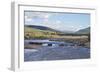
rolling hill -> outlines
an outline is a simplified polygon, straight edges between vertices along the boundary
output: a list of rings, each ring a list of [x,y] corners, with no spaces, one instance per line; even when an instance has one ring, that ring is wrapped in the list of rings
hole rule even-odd
[[[48,30],[49,31],[58,32],[60,32],[56,30],[45,26],[33,25],[25,25],[25,27],[29,27],[30,28],[42,30],[47,31]]]
[[[78,34],[89,34],[90,32],[90,27],[87,28],[78,30],[78,31],[74,33]]]
[[[24,28],[24,35],[25,39],[29,39],[34,38],[41,39],[46,38],[57,37],[57,33],[59,33],[57,31],[52,29],[48,27],[43,26],[29,25],[25,25]]]

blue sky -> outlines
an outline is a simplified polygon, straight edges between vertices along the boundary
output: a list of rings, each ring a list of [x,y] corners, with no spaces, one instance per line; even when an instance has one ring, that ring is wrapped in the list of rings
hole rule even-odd
[[[87,13],[84,14],[80,13],[82,14],[78,13],[59,13],[55,12],[57,13],[49,12],[39,12],[29,11],[25,11],[25,25],[37,25],[49,27],[57,30],[64,31],[73,31],[74,32],[79,30],[82,29],[86,28],[90,26],[90,14],[85,14]]]

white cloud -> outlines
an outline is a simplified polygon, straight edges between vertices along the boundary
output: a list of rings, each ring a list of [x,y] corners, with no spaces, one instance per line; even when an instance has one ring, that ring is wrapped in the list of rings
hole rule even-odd
[[[50,16],[50,14],[45,14],[44,17],[46,19],[48,19]]]
[[[51,16],[49,15],[51,14],[47,13],[35,12],[25,12],[25,16],[27,16],[29,18],[38,18],[47,19]]]
[[[71,25],[73,24],[69,22],[65,24],[59,20],[58,20],[54,22],[46,21],[48,22],[44,22],[44,25],[51,28],[62,31],[74,31],[72,32],[78,31],[81,26],[77,25],[79,24],[75,25],[76,24]]]
[[[38,12],[25,12],[25,22],[31,24],[29,25],[34,24],[34,20],[37,19],[42,19],[44,23],[45,22],[48,22],[49,21],[49,17],[52,15],[48,13]]]
[[[33,21],[31,17],[30,19],[28,16],[25,16],[25,22],[29,22]]]
[[[62,21],[58,20],[57,19],[56,24],[61,24],[61,22]]]

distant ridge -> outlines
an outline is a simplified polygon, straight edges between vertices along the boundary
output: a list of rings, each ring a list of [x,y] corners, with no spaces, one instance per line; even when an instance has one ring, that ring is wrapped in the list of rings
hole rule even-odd
[[[35,28],[36,29],[43,30],[47,30],[56,32],[60,32],[56,30],[45,26],[33,25],[25,25],[25,27]]]
[[[54,29],[53,29],[49,27],[36,25],[24,25],[25,27],[34,28],[38,30],[43,30],[44,31],[48,30],[49,31],[58,32],[64,34],[71,34],[69,33],[74,34],[89,34],[90,32],[90,27],[82,29],[79,30],[75,32],[67,31],[61,31]]]
[[[89,34],[90,32],[90,27],[83,29],[77,31],[76,34]]]

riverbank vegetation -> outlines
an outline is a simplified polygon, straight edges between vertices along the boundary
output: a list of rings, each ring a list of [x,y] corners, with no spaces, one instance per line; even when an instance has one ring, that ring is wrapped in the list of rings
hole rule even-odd
[[[52,41],[62,41],[74,43],[78,45],[79,46],[84,46],[90,48],[90,34],[79,34],[65,33],[58,32],[56,31],[44,30],[34,29],[36,28],[25,27],[24,30],[24,38],[25,40],[38,39],[48,39]]]

